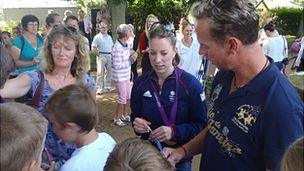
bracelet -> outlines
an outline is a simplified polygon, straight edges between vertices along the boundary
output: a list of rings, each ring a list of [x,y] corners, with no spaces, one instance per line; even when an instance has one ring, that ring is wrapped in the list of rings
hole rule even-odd
[[[183,146],[181,146],[181,147],[185,154],[185,156],[188,156],[188,153],[185,147]]]

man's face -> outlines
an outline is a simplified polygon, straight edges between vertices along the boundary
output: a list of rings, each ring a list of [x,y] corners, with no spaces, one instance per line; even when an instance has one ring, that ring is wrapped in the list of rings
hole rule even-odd
[[[77,30],[79,30],[79,26],[77,20],[73,20],[72,19],[68,20],[66,24],[71,27],[73,27]]]
[[[99,25],[100,33],[105,34],[107,33],[108,29],[107,25],[103,22],[102,21]]]
[[[54,21],[53,25],[55,26],[56,24],[56,26],[62,24],[62,20],[60,16],[56,16],[54,17]]]
[[[202,55],[206,56],[215,66],[221,69],[225,69],[226,68],[227,60],[227,54],[225,48],[225,42],[223,42],[224,46],[215,41],[212,36],[210,32],[210,25],[206,18],[205,20],[204,18],[197,21],[196,30],[198,42],[200,43],[199,54]]]

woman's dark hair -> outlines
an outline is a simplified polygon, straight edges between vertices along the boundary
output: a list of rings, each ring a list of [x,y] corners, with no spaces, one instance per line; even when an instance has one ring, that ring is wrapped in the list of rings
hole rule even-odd
[[[267,30],[271,32],[272,32],[276,29],[275,26],[275,25],[273,21],[269,21],[271,22],[268,22],[264,27],[265,32]]]
[[[169,40],[171,45],[172,45],[174,49],[176,46],[176,42],[177,40],[174,32],[173,31],[166,28],[165,25],[159,23],[159,22],[155,22],[150,28],[148,35],[149,40],[153,39],[154,38],[165,38]],[[177,52],[175,58],[174,56],[173,64],[174,66],[178,65],[180,61],[180,57],[179,57]]]
[[[22,17],[21,21],[21,25],[23,29],[27,30],[27,26],[29,22],[37,22],[38,24],[38,28],[39,26],[39,19],[34,15],[28,14],[30,15],[26,15]]]

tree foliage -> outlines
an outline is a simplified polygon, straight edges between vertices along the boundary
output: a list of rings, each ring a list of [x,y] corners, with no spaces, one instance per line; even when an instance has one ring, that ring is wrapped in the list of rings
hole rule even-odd
[[[132,17],[134,19],[133,24],[136,26],[140,26],[142,31],[144,26],[146,17],[147,15],[152,14],[156,15],[162,23],[174,22],[176,24],[178,23],[181,17],[189,15],[188,14],[188,10],[189,12],[190,7],[195,0],[188,1],[184,0],[153,0],[155,1],[147,0],[128,0],[127,7],[127,15]]]
[[[287,8],[283,7],[285,8],[276,8],[272,10],[271,11],[275,19],[278,31],[286,35],[297,35],[299,30],[301,19],[303,20],[304,19],[300,16],[303,15],[303,9],[293,8]],[[302,32],[303,34],[303,31]]]

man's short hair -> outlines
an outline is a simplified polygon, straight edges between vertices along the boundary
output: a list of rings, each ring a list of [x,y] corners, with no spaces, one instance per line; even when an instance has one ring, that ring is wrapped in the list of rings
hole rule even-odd
[[[154,146],[152,146],[150,142],[146,140],[142,140],[136,137],[127,139],[120,143],[116,145],[112,152],[110,154],[104,167],[104,171],[119,171],[126,170],[130,171],[131,170],[160,171],[171,171],[175,169]]]
[[[0,104],[1,121],[0,119],[1,127],[1,161],[0,159],[1,170],[10,171],[20,171],[28,162],[36,160],[37,161],[41,161],[41,156],[48,123],[47,121],[38,111],[31,107],[20,103],[12,102]]]
[[[66,21],[72,20],[76,20],[78,23],[79,21],[77,17],[73,15],[70,15],[66,17],[64,21],[66,23],[68,22]]]
[[[49,14],[48,14],[45,20],[46,25],[49,26],[53,26],[51,25],[55,23],[55,17],[57,16],[61,17],[60,16],[58,13],[54,12],[53,12]]]
[[[120,24],[117,28],[117,30],[116,30],[118,38],[120,39],[127,36],[132,33],[133,33],[133,31],[131,27],[129,25],[125,24]]]
[[[251,0],[205,0],[194,3],[191,10],[193,16],[197,19],[206,19],[210,24],[210,32],[215,41],[221,44],[225,42],[226,38],[232,36],[238,38],[243,44],[248,45],[253,43],[257,41],[258,37],[259,25],[259,16],[256,10],[254,5]]]
[[[88,133],[97,125],[98,121],[98,111],[95,100],[93,98],[89,88],[84,85],[80,84],[72,84],[74,85],[69,85],[58,90],[50,97],[46,104],[46,108],[50,115],[54,117],[61,126],[64,126],[66,123],[71,122],[77,124],[81,129],[81,133]]]

